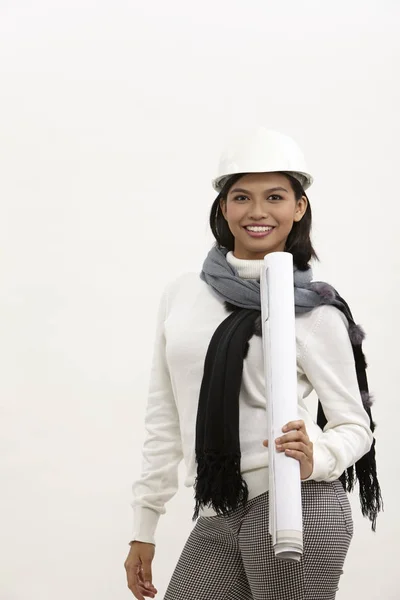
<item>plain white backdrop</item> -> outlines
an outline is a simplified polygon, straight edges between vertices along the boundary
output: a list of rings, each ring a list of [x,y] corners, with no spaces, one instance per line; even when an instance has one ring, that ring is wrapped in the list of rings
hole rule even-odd
[[[293,136],[303,148],[316,181],[308,193],[314,212],[314,241],[321,260],[314,273],[333,284],[349,302],[357,321],[365,327],[370,386],[374,396],[379,474],[386,504],[375,535],[359,511],[357,493],[352,496],[355,532],[337,599],[399,600],[398,541],[400,534],[398,464],[398,362],[400,269],[399,206],[400,10],[397,1],[208,1],[196,5],[179,0],[145,2],[77,0],[0,0],[0,293],[1,491],[0,600],[122,600],[130,598],[123,567],[131,532],[131,485],[140,472],[144,416],[157,304],[165,283],[186,270],[199,270],[213,239],[208,229],[208,213],[215,196],[210,184],[224,139],[234,129],[260,123]],[[192,525],[192,491],[182,488],[169,504],[158,528],[153,578],[161,599]]]

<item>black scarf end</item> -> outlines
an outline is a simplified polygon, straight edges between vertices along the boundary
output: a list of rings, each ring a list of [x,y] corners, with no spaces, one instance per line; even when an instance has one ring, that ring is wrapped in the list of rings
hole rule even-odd
[[[380,485],[375,477],[374,480],[366,483],[364,482],[359,482],[360,486],[360,501],[362,514],[371,521],[371,528],[374,533],[376,530],[376,523],[379,512],[383,511],[383,500]]]
[[[198,474],[195,483],[195,508],[192,520],[195,521],[199,516],[201,508],[209,506],[215,511],[218,516],[226,516],[233,510],[246,504],[248,500],[248,488],[247,484],[243,479],[240,472],[240,456],[230,455],[226,455],[222,456],[216,453],[207,453],[197,457],[198,468],[197,471]]]
[[[376,532],[376,525],[379,512],[383,511],[383,500],[380,485],[378,480],[376,468],[374,443],[371,448],[370,452],[360,459],[356,464],[345,471],[340,478],[343,486],[348,493],[354,490],[356,482],[358,482],[359,488],[359,496],[362,515],[370,520],[372,532]]]

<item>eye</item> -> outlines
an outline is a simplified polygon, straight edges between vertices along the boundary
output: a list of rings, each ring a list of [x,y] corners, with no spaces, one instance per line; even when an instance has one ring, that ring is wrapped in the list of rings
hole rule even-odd
[[[247,197],[246,196],[242,196],[238,195],[240,196],[236,196],[235,195],[234,200],[241,202],[239,201],[242,201],[242,199],[247,199]]]
[[[282,196],[276,194],[269,196],[269,199],[272,199],[274,201],[278,200],[278,201],[282,199]]]

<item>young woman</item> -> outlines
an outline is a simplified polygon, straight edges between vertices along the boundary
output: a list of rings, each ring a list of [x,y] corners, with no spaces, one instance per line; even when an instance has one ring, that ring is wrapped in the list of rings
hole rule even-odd
[[[177,468],[183,457],[188,471],[185,485],[195,487],[195,523],[165,593],[164,600],[334,600],[353,531],[352,515],[346,492],[354,484],[353,464],[359,481],[363,512],[374,522],[380,507],[380,493],[375,470],[373,429],[363,355],[361,349],[362,331],[356,326],[346,303],[329,284],[313,284],[309,263],[316,255],[310,239],[311,209],[305,190],[313,183],[299,148],[291,138],[261,127],[233,143],[221,157],[220,170],[212,185],[219,193],[211,209],[210,225],[217,242],[205,260],[202,272],[185,274],[167,286],[160,307],[146,418],[147,438],[143,449],[144,465],[141,478],[133,485],[134,529],[130,551],[125,563],[129,587],[138,600],[155,596],[151,567],[155,551],[155,532],[159,516],[165,512],[165,504],[178,491]],[[260,298],[259,287],[260,269],[266,254],[279,251],[292,252],[294,265],[299,419],[286,424],[279,439],[266,441],[266,407],[261,334],[259,324]],[[276,559],[268,530],[268,452],[284,452],[290,459],[299,461],[302,486],[304,552],[299,564]],[[320,401],[318,421],[312,417],[306,398],[314,388]]]

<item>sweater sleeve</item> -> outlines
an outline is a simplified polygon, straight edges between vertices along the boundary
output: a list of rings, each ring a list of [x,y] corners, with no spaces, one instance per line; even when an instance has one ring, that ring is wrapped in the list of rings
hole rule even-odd
[[[166,512],[165,505],[176,493],[178,489],[178,467],[183,457],[178,413],[176,405],[165,355],[165,336],[164,325],[167,308],[168,285],[162,296],[159,306],[147,404],[145,418],[145,428],[146,432],[144,445],[142,451],[142,464],[141,477],[132,485],[133,499],[131,505],[133,509],[133,533],[130,541],[139,541],[155,544],[155,533],[160,515]]]
[[[369,418],[363,406],[357,379],[354,356],[348,333],[348,323],[346,317],[334,306],[324,306],[314,310],[318,313],[314,327],[303,345],[300,357],[300,365],[319,398],[327,420],[324,430],[314,443],[314,469],[309,479],[320,481],[334,481],[348,468],[369,451],[373,441],[373,437],[369,424]]]

